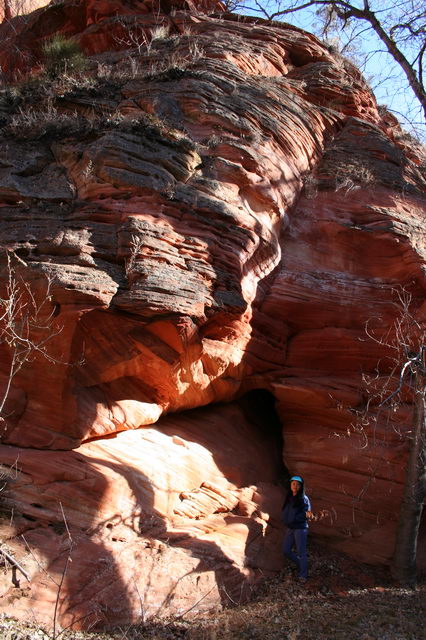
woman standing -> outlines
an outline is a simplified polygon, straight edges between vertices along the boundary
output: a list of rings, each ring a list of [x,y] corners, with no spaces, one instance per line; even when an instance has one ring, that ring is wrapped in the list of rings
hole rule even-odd
[[[308,528],[308,519],[313,517],[309,498],[305,495],[303,478],[299,476],[292,476],[290,480],[290,490],[285,500],[282,513],[284,524],[288,527],[283,544],[283,552],[286,557],[295,563],[298,569],[298,578],[305,580],[308,578],[307,544]],[[292,550],[296,548],[296,553]]]

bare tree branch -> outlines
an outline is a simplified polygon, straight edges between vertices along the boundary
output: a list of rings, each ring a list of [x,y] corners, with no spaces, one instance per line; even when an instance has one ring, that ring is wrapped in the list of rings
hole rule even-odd
[[[426,121],[426,92],[424,84],[424,57],[426,42],[425,11],[421,2],[407,0],[383,6],[378,0],[301,0],[292,0],[284,5],[283,0],[273,3],[267,0],[254,0],[254,4],[243,4],[238,7],[254,10],[272,21],[300,13],[305,16],[307,11],[317,8],[317,15],[323,22],[321,31],[323,36],[333,29],[338,37],[343,34],[350,38],[359,36],[354,23],[358,22],[367,26],[384,46],[387,53],[399,68],[421,109]],[[353,36],[349,35],[354,28]],[[268,7],[275,8],[272,12]]]
[[[14,252],[6,251],[6,280],[4,297],[0,297],[0,344],[7,347],[9,360],[7,377],[5,386],[0,397],[0,421],[4,422],[5,416],[4,412],[6,403],[11,391],[13,381],[24,365],[38,355],[55,365],[60,362],[50,353],[48,347],[50,342],[61,333],[62,327],[54,325],[54,308],[51,303],[51,293],[52,281],[48,276],[45,281],[44,290],[40,296],[36,298],[31,284],[18,275],[17,265],[21,264],[27,266]]]

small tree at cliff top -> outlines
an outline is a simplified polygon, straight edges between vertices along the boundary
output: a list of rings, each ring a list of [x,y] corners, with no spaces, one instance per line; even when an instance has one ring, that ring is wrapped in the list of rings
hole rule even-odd
[[[308,29],[316,26],[317,33],[339,49],[341,53],[349,55],[364,51],[364,60],[368,61],[373,57],[385,52],[395,64],[394,68],[400,71],[399,77],[405,77],[405,94],[407,105],[404,109],[405,113],[398,113],[422,135],[426,114],[425,64],[426,54],[426,13],[424,9],[424,0],[344,0],[263,0],[236,0],[233,4],[234,9],[258,14],[270,20],[297,19],[300,15],[300,26]],[[379,71],[378,64],[372,74],[382,77],[381,82],[393,80],[388,85],[389,101],[397,94],[401,94],[401,88],[391,65],[381,62]],[[407,91],[412,93],[414,100],[412,106],[408,106],[409,101]],[[306,25],[311,20],[311,26]]]
[[[386,336],[382,337],[378,331],[373,331],[367,325],[367,335],[389,351],[394,364],[393,370],[384,383],[380,378],[373,378],[367,388],[369,395],[369,405],[378,403],[378,409],[396,409],[403,393],[407,393],[412,397],[413,411],[411,428],[404,436],[408,438],[409,446],[408,457],[403,494],[400,508],[392,567],[393,576],[403,585],[413,587],[416,583],[416,562],[418,533],[426,494],[426,326],[414,317],[411,308],[412,297],[405,290],[398,291],[398,301],[397,305],[399,313],[394,325]],[[391,392],[392,385],[395,389]]]
[[[36,295],[29,282],[25,281],[24,277],[18,273],[20,267],[27,268],[27,264],[10,251],[6,251],[6,261],[2,275],[2,291],[0,299],[0,346],[6,347],[7,354],[3,361],[3,373],[5,377],[5,384],[0,396],[0,422],[4,424],[6,418],[13,409],[6,411],[6,406],[12,387],[13,381],[24,365],[30,362],[37,356],[41,356],[52,364],[59,362],[49,353],[48,343],[61,332],[61,328],[55,327],[51,302],[51,290],[52,282],[48,277],[45,281],[44,290]],[[0,427],[0,439],[4,432],[4,427]]]

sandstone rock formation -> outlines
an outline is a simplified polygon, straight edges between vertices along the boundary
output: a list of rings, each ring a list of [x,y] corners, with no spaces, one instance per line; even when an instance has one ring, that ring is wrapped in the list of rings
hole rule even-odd
[[[0,23],[6,22],[19,15],[28,14],[38,8],[45,6],[48,4],[45,0],[21,0],[17,1],[11,0],[3,0],[0,6]]]
[[[50,625],[58,602],[57,625],[84,628],[111,625],[148,616],[200,610],[241,598],[259,576],[281,568],[279,513],[283,494],[279,482],[287,470],[305,475],[315,507],[330,515],[311,529],[362,560],[385,563],[391,558],[404,477],[411,415],[409,394],[395,413],[383,412],[360,429],[356,417],[367,404],[362,377],[390,372],[389,349],[366,333],[367,322],[377,338],[386,335],[396,316],[395,289],[408,291],[418,321],[425,322],[425,206],[424,155],[401,132],[392,117],[378,108],[369,88],[353,64],[330,52],[315,37],[294,27],[226,14],[214,15],[146,3],[79,2],[57,3],[0,29],[0,63],[6,75],[18,66],[23,73],[40,74],[42,42],[57,31],[77,39],[90,60],[84,76],[27,82],[16,94],[4,89],[1,99],[0,172],[1,241],[36,300],[43,300],[51,282],[45,313],[49,330],[48,357],[36,353],[13,379],[5,407],[0,459],[5,473],[3,539],[31,573],[31,583],[10,590],[10,577],[2,581],[3,609],[25,617],[37,609],[37,618]],[[13,347],[2,343],[0,382],[7,389]]]

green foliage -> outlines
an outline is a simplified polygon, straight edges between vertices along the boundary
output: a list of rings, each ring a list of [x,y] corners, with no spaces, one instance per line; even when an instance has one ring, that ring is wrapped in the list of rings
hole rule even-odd
[[[76,72],[83,71],[87,65],[87,60],[80,48],[79,43],[70,38],[66,38],[62,35],[58,34],[43,45],[43,54],[45,61],[46,70],[48,74],[54,77],[64,73],[73,71]]]

